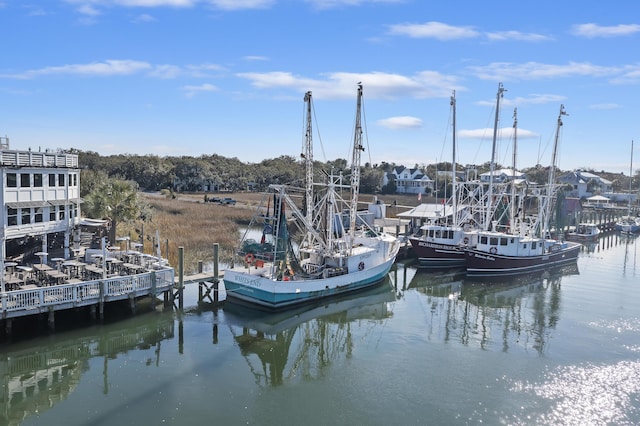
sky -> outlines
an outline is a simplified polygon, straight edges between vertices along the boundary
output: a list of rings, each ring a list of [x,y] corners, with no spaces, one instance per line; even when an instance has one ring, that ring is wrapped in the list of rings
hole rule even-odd
[[[505,88],[499,105],[495,160],[510,167],[515,145],[517,169],[551,164],[561,104],[565,111],[558,136],[557,166],[563,170],[583,168],[629,174],[632,142],[635,138],[634,171],[640,167],[640,4],[636,0],[563,2],[543,0],[523,2],[491,1],[359,0],[0,0],[0,135],[9,137],[11,149],[78,149],[103,155],[128,154],[195,157],[216,154],[252,163],[285,155],[298,157],[303,150],[305,115],[304,92],[312,91],[314,159],[322,161],[351,158],[358,82],[363,84],[365,147],[361,162],[387,162],[409,167],[452,160],[453,116],[450,99],[456,93],[456,162],[463,164],[480,164],[491,161],[498,86]],[[517,108],[517,144],[513,139],[514,112]]]

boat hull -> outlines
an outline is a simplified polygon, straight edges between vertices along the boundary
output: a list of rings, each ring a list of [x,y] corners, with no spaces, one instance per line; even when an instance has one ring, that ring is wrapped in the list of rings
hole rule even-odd
[[[235,300],[256,305],[269,309],[277,309],[310,303],[326,298],[330,298],[370,287],[379,283],[386,277],[395,260],[395,255],[379,265],[363,270],[326,278],[283,281],[270,279],[262,275],[261,268],[235,268],[226,270],[223,282],[227,293],[227,299],[231,301]]]
[[[461,246],[430,242],[415,238],[410,239],[415,257],[418,259],[420,268],[427,269],[436,269],[461,268],[465,266],[466,259],[464,250]]]
[[[525,256],[512,256],[488,253],[473,249],[466,249],[466,263],[467,275],[513,275],[530,272],[571,263],[576,261],[582,245],[578,243],[570,242],[566,242],[564,247],[552,252],[539,255]]]

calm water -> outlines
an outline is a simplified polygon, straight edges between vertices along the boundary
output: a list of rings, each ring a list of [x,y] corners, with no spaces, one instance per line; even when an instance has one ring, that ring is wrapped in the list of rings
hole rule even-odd
[[[98,425],[305,424],[309,425],[470,424],[534,424],[539,425],[640,424],[640,242],[611,235],[582,252],[576,268],[504,282],[474,282],[457,273],[425,273],[401,264],[390,274],[389,281],[371,291],[321,306],[283,315],[252,315],[230,305],[218,311],[196,310],[197,286],[188,289],[184,313],[171,312],[142,314],[119,321],[0,346],[2,424],[47,425]]]

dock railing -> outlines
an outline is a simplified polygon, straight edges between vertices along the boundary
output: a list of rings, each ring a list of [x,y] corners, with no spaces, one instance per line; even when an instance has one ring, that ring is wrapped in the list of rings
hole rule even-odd
[[[159,293],[172,290],[174,282],[174,269],[168,267],[133,275],[118,276],[104,279],[39,287],[31,289],[23,289],[5,292],[2,296],[0,308],[3,318],[19,317],[33,314],[37,312],[46,312],[51,309],[55,310],[70,309],[76,307],[94,305],[100,303],[150,295],[155,297]]]

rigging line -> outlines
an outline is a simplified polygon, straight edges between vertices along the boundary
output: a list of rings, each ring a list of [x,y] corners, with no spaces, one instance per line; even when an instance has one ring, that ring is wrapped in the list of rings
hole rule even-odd
[[[493,123],[493,118],[495,114],[495,104],[491,109],[486,123],[483,130],[483,134],[478,145],[476,152],[473,158],[472,164],[477,164],[478,162],[477,160],[479,156],[480,151],[484,143],[488,138],[487,133],[490,129],[493,133],[493,124],[489,125],[489,123]]]
[[[448,115],[448,118],[445,133],[444,131],[444,136],[443,141],[441,147],[440,158],[445,158],[444,152],[446,143],[447,143],[449,132],[450,134],[449,130],[452,125],[452,112],[453,106],[450,106],[450,111]]]
[[[322,153],[323,160],[326,164],[327,158],[325,152],[320,132],[320,127],[319,127],[317,118],[316,114],[315,105],[313,99],[311,100],[312,106],[312,110],[313,116],[315,123],[315,133],[317,134],[317,138],[319,142]]]
[[[369,164],[372,165],[371,152],[368,139],[368,133],[367,124],[366,113],[365,109],[364,100],[361,100],[362,122],[364,122],[360,124],[364,127],[363,134],[364,132],[364,139],[366,143],[367,151],[369,159]]]

